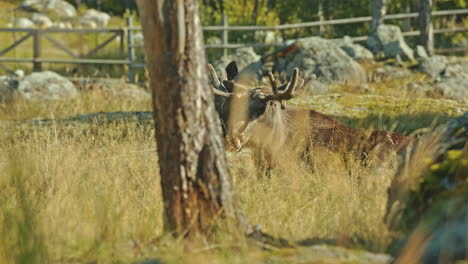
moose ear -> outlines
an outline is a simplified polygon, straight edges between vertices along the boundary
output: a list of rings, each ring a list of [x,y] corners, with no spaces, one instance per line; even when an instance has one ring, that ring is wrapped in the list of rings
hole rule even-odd
[[[226,68],[227,78],[230,81],[234,79],[238,73],[238,69],[237,64],[235,61],[233,61],[229,63]]]
[[[225,80],[223,80],[222,83],[225,88],[226,88],[227,92],[232,93],[234,89],[234,85],[235,85],[233,82]]]

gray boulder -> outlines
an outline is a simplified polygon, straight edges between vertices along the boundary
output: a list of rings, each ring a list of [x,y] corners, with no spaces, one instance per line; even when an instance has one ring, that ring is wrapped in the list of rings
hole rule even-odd
[[[372,52],[363,46],[359,44],[354,43],[350,37],[346,36],[342,39],[340,39],[334,40],[334,43],[341,47],[348,55],[354,59],[359,59],[372,60],[373,56]]]
[[[250,80],[257,80],[261,79],[263,68],[260,60],[261,56],[255,53],[252,47],[242,48],[236,49],[234,54],[232,55],[223,56],[218,60],[213,63],[213,67],[214,67],[219,77],[223,80],[227,79],[225,69],[228,64],[232,61],[236,61],[237,65],[239,69],[239,79]]]
[[[313,74],[316,74],[319,80],[325,82],[336,82],[348,84],[353,86],[357,86],[367,82],[367,76],[365,71],[360,64],[351,57],[333,41],[317,37],[314,37],[300,40],[293,44],[297,47],[296,51],[285,57],[278,57],[274,68],[277,72],[284,73],[289,76],[295,67],[298,67],[301,72],[301,76],[306,79]]]
[[[444,56],[434,56],[430,57],[421,57],[417,60],[419,61],[418,70],[429,75],[433,80],[439,81],[441,77],[445,72],[447,67],[448,61],[446,57]]]
[[[28,100],[34,101],[38,101],[61,100],[75,97],[78,95],[78,91],[71,81],[64,77],[54,72],[48,71],[42,72],[36,72],[29,75],[19,82],[18,93],[24,98]]]
[[[414,52],[406,43],[399,27],[392,25],[381,25],[377,27],[376,31],[369,36],[367,41],[367,45],[374,54],[382,56],[386,58],[396,58],[397,60],[401,59],[413,61],[414,59]]]
[[[452,99],[461,101],[468,102],[468,75],[461,75],[463,76],[448,78],[444,78],[439,82],[435,84],[435,90],[437,93]]]
[[[452,99],[460,101],[468,102],[468,60],[460,60],[460,61],[449,64],[446,68],[442,78],[435,85],[435,90],[437,93]]]
[[[63,19],[67,19],[76,17],[77,11],[75,7],[71,4],[63,0],[26,0],[21,3],[19,7],[25,10],[33,12],[44,12],[53,14]]]
[[[67,19],[76,17],[77,15],[77,11],[75,7],[71,4],[65,1],[61,0],[57,0],[53,1],[50,1],[54,3],[46,7],[46,9],[51,11],[52,12],[57,16],[63,19]]]
[[[84,27],[97,28],[103,28],[107,26],[109,21],[110,21],[111,17],[109,14],[93,9],[89,9],[81,16],[79,20],[79,24]]]
[[[34,12],[39,12],[43,10],[47,4],[48,0],[24,0],[19,6],[19,8],[21,8],[27,11]]]

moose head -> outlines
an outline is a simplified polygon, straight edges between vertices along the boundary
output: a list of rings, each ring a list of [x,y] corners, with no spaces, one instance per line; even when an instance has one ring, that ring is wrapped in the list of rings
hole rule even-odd
[[[245,142],[244,133],[251,126],[260,119],[267,117],[269,122],[274,122],[275,116],[282,115],[282,111],[286,109],[285,102],[292,99],[301,91],[312,83],[316,79],[315,75],[307,82],[300,78],[298,68],[293,69],[291,80],[279,86],[274,76],[270,71],[268,75],[270,86],[265,86],[251,87],[238,83],[237,80],[239,73],[236,62],[232,61],[226,68],[227,80],[221,81],[218,76],[212,65],[208,65],[210,84],[215,95],[215,101],[216,109],[223,125],[223,131],[225,136],[229,136],[233,140],[237,148],[241,147],[241,141]]]

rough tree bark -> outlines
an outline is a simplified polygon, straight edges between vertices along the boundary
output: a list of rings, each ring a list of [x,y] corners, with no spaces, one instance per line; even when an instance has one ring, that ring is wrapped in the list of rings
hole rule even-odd
[[[233,204],[232,192],[221,133],[221,126],[215,111],[213,95],[208,85],[204,47],[197,0],[138,0],[138,4],[144,36],[144,44],[153,94],[153,101],[156,129],[156,135],[166,222],[165,229],[178,235],[188,235],[205,233],[213,227],[213,220],[232,219],[237,223],[237,219]]]
[[[384,23],[384,17],[386,13],[386,0],[373,0],[372,11],[372,13],[371,32],[375,32],[378,26]]]
[[[432,8],[433,0],[420,0],[419,16],[420,36],[420,43],[426,50],[428,54],[432,56],[434,53],[434,45],[432,15]]]

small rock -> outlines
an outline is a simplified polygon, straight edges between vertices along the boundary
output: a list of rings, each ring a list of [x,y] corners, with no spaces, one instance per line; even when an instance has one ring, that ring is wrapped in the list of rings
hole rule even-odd
[[[444,75],[445,71],[447,67],[448,59],[444,56],[433,56],[431,57],[421,57],[417,60],[419,60],[418,70],[422,72],[427,74],[434,80],[439,81],[442,75]]]
[[[34,22],[27,18],[18,18],[15,23],[16,27],[21,28],[34,28],[35,26]]]
[[[31,20],[38,26],[42,28],[47,28],[52,26],[53,24],[52,20],[48,17],[46,15],[38,13],[34,13],[31,17]]]
[[[417,45],[416,50],[416,58],[429,58],[429,56],[426,51],[424,47],[420,45]]]
[[[22,78],[23,78],[25,74],[23,70],[19,69],[17,70],[15,70],[14,73],[16,77],[21,79]]]

